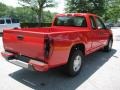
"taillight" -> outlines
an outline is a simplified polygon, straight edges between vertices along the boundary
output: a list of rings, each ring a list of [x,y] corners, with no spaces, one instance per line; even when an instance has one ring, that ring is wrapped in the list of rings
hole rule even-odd
[[[49,56],[50,56],[52,52],[52,48],[53,40],[51,39],[47,36],[46,36],[44,41],[45,45],[44,50],[44,54],[45,58],[49,58]]]

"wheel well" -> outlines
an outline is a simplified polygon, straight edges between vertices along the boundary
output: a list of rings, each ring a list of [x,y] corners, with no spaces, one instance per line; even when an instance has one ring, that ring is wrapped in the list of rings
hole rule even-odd
[[[113,39],[113,35],[110,35],[109,39]]]
[[[72,47],[70,53],[70,55],[73,51],[78,50],[82,51],[83,55],[85,55],[85,45],[83,44],[77,44],[73,46]]]

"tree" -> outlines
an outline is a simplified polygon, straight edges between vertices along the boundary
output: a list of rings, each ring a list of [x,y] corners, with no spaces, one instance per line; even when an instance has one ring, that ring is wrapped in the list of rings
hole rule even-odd
[[[50,23],[51,23],[55,15],[56,14],[58,13],[52,13],[49,11],[44,11],[43,13],[44,15],[43,22]]]
[[[104,15],[104,18],[106,21],[109,20],[113,22],[117,22],[118,18],[120,18],[120,0],[106,0],[106,6],[105,4],[106,8],[105,6],[106,10],[106,11]]]
[[[6,10],[8,9],[6,5],[2,3],[0,3],[0,17],[2,17],[6,15]]]
[[[104,5],[105,7],[105,0],[67,0],[67,6],[66,4],[67,9],[66,7],[66,12],[75,12],[88,13],[93,13],[97,14],[101,16],[104,14],[105,10]]]
[[[115,22],[119,19],[117,18],[120,18],[120,0],[67,0],[66,11],[67,12],[71,12],[69,13],[74,12],[79,12],[84,13],[88,12],[97,14],[103,18],[104,18],[105,21],[109,21],[107,20],[114,22]]]
[[[38,18],[36,12],[34,11],[30,8],[25,6],[23,7],[19,7],[13,8],[15,7],[8,6],[4,4],[0,3],[0,17],[10,17],[19,19],[21,23],[38,23]],[[52,20],[54,15],[56,14],[54,13],[49,12],[51,11],[43,11],[44,17],[42,20],[44,22],[51,23]]]
[[[14,17],[18,18],[22,23],[36,23],[36,15],[37,17],[36,13],[29,8],[27,7],[19,7],[15,8],[15,11],[13,15],[16,15]]]
[[[19,0],[19,3],[23,6],[29,7],[34,11],[35,11],[38,16],[38,21],[40,25],[42,21],[42,19],[43,9],[46,8],[50,7],[54,7],[55,5],[55,1],[53,0]]]

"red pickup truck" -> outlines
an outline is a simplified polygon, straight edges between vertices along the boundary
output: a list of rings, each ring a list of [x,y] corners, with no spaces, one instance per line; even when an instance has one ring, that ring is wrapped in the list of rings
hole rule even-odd
[[[8,61],[16,65],[32,70],[41,71],[41,72],[46,71],[52,68],[54,68],[60,66],[64,66],[65,70],[66,71],[68,75],[74,76],[78,74],[79,73],[84,60],[83,61],[83,57],[100,49],[104,49],[104,51],[110,51],[112,47],[113,39],[112,31],[107,28],[99,17],[93,14],[83,13],[71,13],[69,14],[60,14],[56,15],[53,22],[51,27],[45,28],[46,27],[40,28],[26,28],[20,29],[4,30],[3,37],[3,43],[5,51],[3,53],[2,51],[2,56],[6,58],[7,60]]]

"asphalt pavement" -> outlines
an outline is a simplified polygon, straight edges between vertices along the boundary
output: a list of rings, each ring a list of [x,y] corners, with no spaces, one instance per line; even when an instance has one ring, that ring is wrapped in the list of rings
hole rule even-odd
[[[120,90],[120,28],[116,27],[117,28],[112,28],[112,30],[114,34],[114,42],[112,51],[108,53],[102,52],[103,51],[98,51],[90,55],[88,55],[85,59],[85,63],[82,69],[80,74],[74,78],[68,77],[62,73],[62,71],[60,68],[56,69],[50,70],[47,72],[42,73],[40,72],[36,72],[30,71],[14,65],[8,62],[0,55],[0,90],[34,90],[32,89],[41,90]],[[0,36],[0,52],[3,51],[2,39]]]

